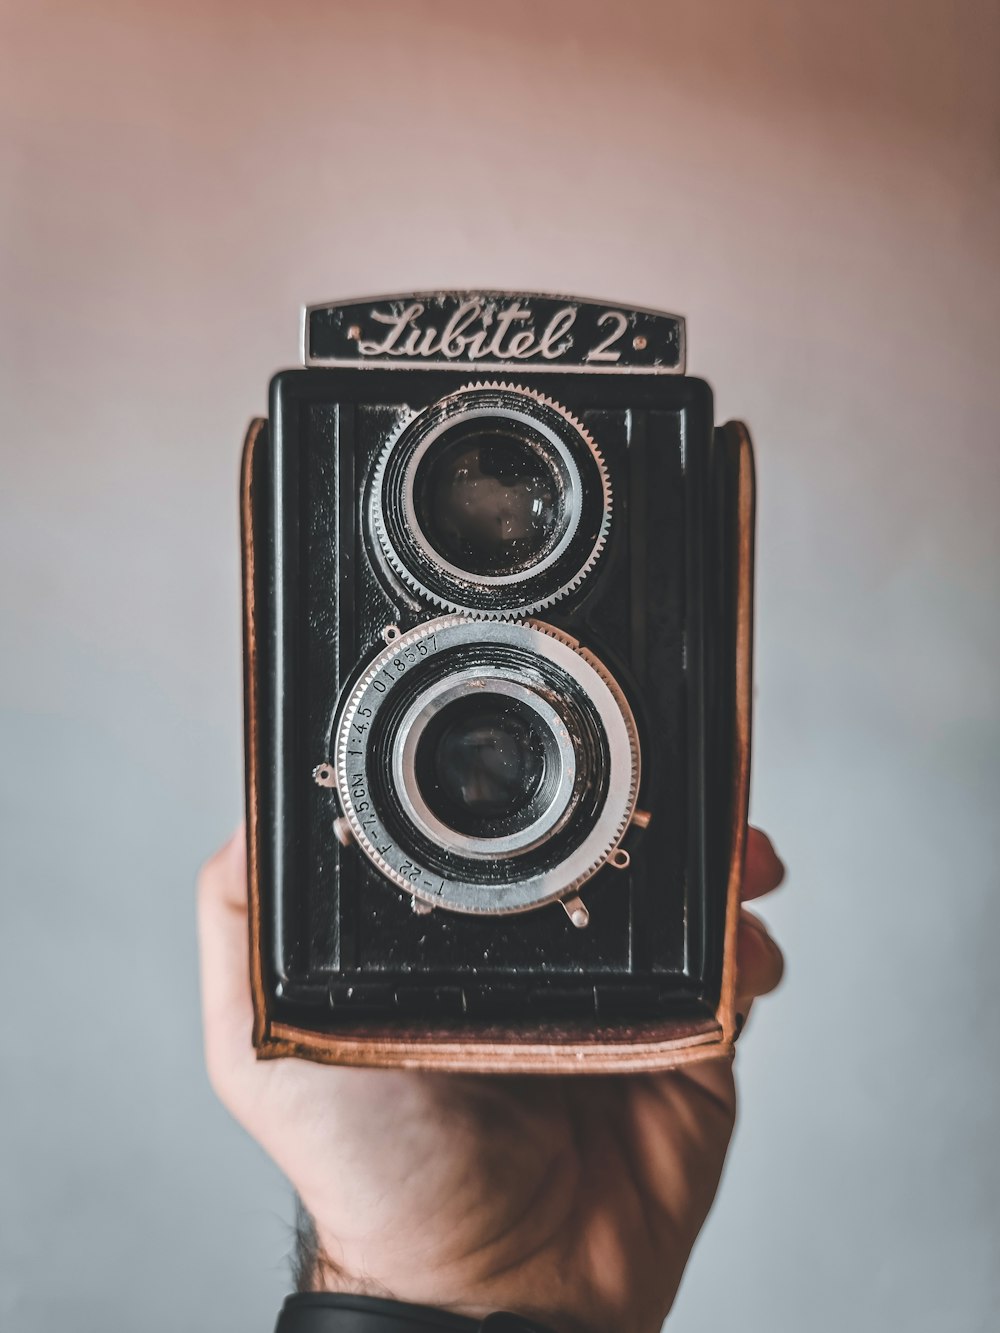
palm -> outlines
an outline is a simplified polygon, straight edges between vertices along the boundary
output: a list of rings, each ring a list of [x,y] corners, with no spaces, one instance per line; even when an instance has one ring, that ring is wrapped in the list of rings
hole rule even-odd
[[[229,940],[210,939],[204,898],[202,925],[207,1048],[210,1072],[223,1099],[287,1174],[316,1222],[324,1258],[318,1278],[327,1288],[380,1293],[480,1314],[511,1307],[560,1329],[656,1330],[668,1311],[695,1238],[715,1195],[734,1120],[735,1094],[730,1063],[716,1060],[668,1074],[601,1078],[492,1078],[324,1067],[296,1060],[256,1063],[249,1042],[250,1002],[246,966],[246,923],[238,865],[226,901]],[[781,960],[752,928],[740,929],[741,992],[748,998],[777,983]],[[765,868],[761,845],[751,842],[745,896],[767,891],[780,877],[780,862]]]

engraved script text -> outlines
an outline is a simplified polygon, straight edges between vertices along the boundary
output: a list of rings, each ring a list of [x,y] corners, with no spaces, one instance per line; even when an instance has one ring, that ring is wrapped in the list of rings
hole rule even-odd
[[[494,312],[478,300],[464,300],[441,327],[417,322],[426,311],[423,303],[415,301],[396,312],[373,309],[370,318],[387,328],[382,340],[358,338],[358,350],[363,356],[443,357],[449,360],[527,360],[538,358],[551,361],[563,356],[574,343],[570,332],[578,314],[573,306],[565,306],[555,312],[540,333],[533,326],[534,313],[517,299]],[[602,360],[616,360],[621,353],[604,351]]]

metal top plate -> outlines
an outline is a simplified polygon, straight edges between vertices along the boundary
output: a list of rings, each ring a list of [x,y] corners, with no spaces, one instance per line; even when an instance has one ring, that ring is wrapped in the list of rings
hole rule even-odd
[[[303,361],[306,366],[454,369],[462,372],[507,370],[519,366],[533,371],[620,374],[683,374],[685,370],[685,323],[683,317],[636,307],[558,295],[488,291],[440,291],[378,297],[309,306],[304,311],[302,334]]]

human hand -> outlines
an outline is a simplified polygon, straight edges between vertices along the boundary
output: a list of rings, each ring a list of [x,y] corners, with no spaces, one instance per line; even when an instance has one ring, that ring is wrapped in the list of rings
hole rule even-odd
[[[252,1007],[249,975],[245,838],[242,829],[203,868],[198,886],[206,1060],[211,1081],[222,1102],[285,1172],[314,1221],[319,1254],[308,1279],[311,1289],[386,1295],[478,1317],[500,1308],[514,1311],[565,1333],[654,1333],[668,1313],[696,1237],[715,1195],[735,1118],[735,1090],[730,1060],[712,1059],[665,1073],[606,1077],[475,1076],[326,1066],[298,1059],[257,1061],[251,1043]],[[775,988],[782,974],[782,955],[757,918],[743,910],[737,940],[738,1011],[745,1016],[753,998]],[[785,872],[765,834],[750,829],[742,893],[745,902],[776,888]]]

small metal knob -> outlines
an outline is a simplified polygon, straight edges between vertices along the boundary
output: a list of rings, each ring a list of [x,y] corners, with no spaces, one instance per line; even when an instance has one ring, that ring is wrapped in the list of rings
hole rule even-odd
[[[589,925],[590,917],[589,911],[578,895],[572,895],[560,901],[572,925],[578,929],[584,929]]]
[[[351,844],[354,840],[354,834],[349,822],[344,816],[337,816],[333,822],[333,829],[338,841],[345,846]]]

